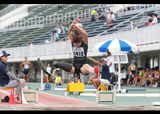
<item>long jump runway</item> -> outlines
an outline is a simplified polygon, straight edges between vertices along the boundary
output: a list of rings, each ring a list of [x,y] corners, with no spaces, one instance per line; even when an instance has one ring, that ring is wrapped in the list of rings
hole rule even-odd
[[[140,103],[135,106],[136,105],[130,105],[129,103],[134,101],[127,101],[128,102],[128,105],[123,105],[126,101],[125,99],[130,100],[135,100],[135,97],[117,97],[116,100],[117,98],[116,104],[105,105],[103,104],[98,104],[93,101],[75,98],[74,97],[72,98],[68,96],[66,97],[62,95],[56,95],[52,93],[47,93],[43,91],[37,91],[38,93],[38,103],[20,104],[14,104],[4,103],[0,103],[0,110],[46,110],[44,111],[53,110],[51,111],[56,110],[60,111],[67,110],[78,110],[114,110],[112,111],[119,110],[160,110],[160,106],[142,105]],[[4,96],[8,95],[9,97],[11,90],[0,90],[1,97],[0,99],[4,98]],[[138,99],[148,99],[148,97],[136,97],[137,101]],[[156,98],[156,99],[154,97],[152,98],[156,100],[154,102],[158,102],[160,99]],[[23,90],[26,91],[30,91],[32,90],[26,89]],[[54,92],[56,91],[51,90]],[[87,99],[89,99],[88,96]],[[149,99],[151,99],[150,96]],[[122,102],[121,104],[119,103]],[[80,97],[79,95],[78,97]],[[150,100],[149,102],[151,102]]]
[[[62,96],[47,93],[39,92],[38,90],[38,96],[39,102],[37,103],[21,104],[14,104],[4,103],[0,103],[0,110],[88,110],[105,109],[103,108],[107,106],[103,106],[103,105],[90,102],[77,99],[73,98],[70,98]],[[10,90],[1,90],[1,99],[4,98],[5,95],[10,95]]]

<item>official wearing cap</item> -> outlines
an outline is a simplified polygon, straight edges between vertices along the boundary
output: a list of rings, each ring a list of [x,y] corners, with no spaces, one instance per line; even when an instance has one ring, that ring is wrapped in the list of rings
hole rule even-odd
[[[97,61],[90,57],[87,58],[92,61],[98,65],[101,66],[102,70],[101,71],[101,77],[102,78],[98,79],[94,77],[91,79],[89,80],[92,81],[92,82],[96,88],[97,90],[101,83],[102,84],[110,84],[110,76],[109,65],[108,67],[106,58],[103,58],[99,61]]]
[[[2,86],[8,88],[15,88],[16,86],[16,95],[22,94],[21,93],[21,85],[23,86],[25,82],[25,80],[21,79],[19,79],[7,69],[7,65],[6,63],[8,59],[8,56],[10,56],[10,54],[7,54],[6,51],[0,51],[0,60],[1,58],[0,67],[0,86]]]

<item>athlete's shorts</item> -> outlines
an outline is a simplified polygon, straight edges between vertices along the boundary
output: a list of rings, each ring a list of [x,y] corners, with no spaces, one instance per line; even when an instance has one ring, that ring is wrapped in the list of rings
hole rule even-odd
[[[110,84],[110,81],[106,79],[100,79],[102,85],[103,84]]]
[[[87,63],[83,62],[81,63],[77,63],[73,62],[73,65],[75,69],[75,73],[82,73],[81,70],[80,70],[83,65]]]
[[[24,69],[24,72],[22,72],[26,75],[28,75],[29,71],[29,69]]]

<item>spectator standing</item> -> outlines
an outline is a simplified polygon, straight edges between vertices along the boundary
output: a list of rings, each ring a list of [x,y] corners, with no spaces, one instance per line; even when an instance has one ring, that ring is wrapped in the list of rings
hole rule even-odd
[[[111,10],[109,21],[109,23],[111,26],[116,19],[115,18],[115,16]]]
[[[29,70],[32,66],[32,63],[28,61],[27,62],[27,57],[25,57],[25,61],[23,61],[20,65],[20,66],[23,70],[23,77],[24,81],[26,76],[27,78],[27,82],[29,82]]]
[[[62,9],[62,4],[58,4],[58,11],[61,11]]]
[[[130,80],[133,81],[133,79],[134,79],[136,74],[137,66],[136,62],[132,64],[128,67],[129,72],[129,76],[127,80],[127,87],[129,84]],[[134,84],[133,83],[133,85],[134,85]]]
[[[115,16],[112,11],[111,11],[109,19],[106,20],[108,20],[108,24],[107,29],[111,28],[114,24],[113,23],[116,19],[115,20]]]
[[[52,67],[51,69],[49,62],[48,65],[46,69],[48,73],[52,73],[51,72]],[[48,83],[50,82],[48,81],[50,78],[48,74],[46,74],[47,82]]]
[[[109,24],[111,11],[110,10],[109,8],[106,14],[107,24]]]
[[[91,12],[91,21],[96,21],[96,20],[95,17],[96,19],[95,15],[96,17],[97,11],[97,9],[93,9]]]
[[[110,51],[108,50],[107,49],[107,54],[108,56],[106,58],[107,64],[109,67],[110,74],[111,78],[110,82],[111,82],[112,85],[114,81],[115,83],[116,81],[115,68],[115,64],[113,62],[113,58]]]

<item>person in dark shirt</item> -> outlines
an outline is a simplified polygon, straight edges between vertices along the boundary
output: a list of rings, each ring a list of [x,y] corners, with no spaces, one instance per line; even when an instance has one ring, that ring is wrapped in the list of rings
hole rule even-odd
[[[99,61],[97,61],[92,58],[88,57],[88,59],[92,61],[98,65],[102,67],[101,76],[101,78],[99,79],[94,77],[90,79],[90,83],[92,80],[92,82],[96,88],[97,90],[98,88],[101,84],[110,84],[110,78],[109,65],[108,67],[107,62],[105,58],[103,58]]]
[[[0,60],[1,58],[0,67],[0,85],[1,87],[10,88],[16,88],[16,96],[20,95],[21,93],[22,95],[21,90],[22,89],[21,86],[23,87],[25,82],[25,80],[21,79],[19,79],[7,69],[7,65],[6,63],[8,59],[8,56],[10,56],[10,54],[7,54],[6,51],[0,51]],[[15,96],[14,98],[16,98]],[[17,99],[16,100],[17,102]]]
[[[98,11],[98,20],[104,20],[105,18],[105,17],[102,12],[102,10]]]

